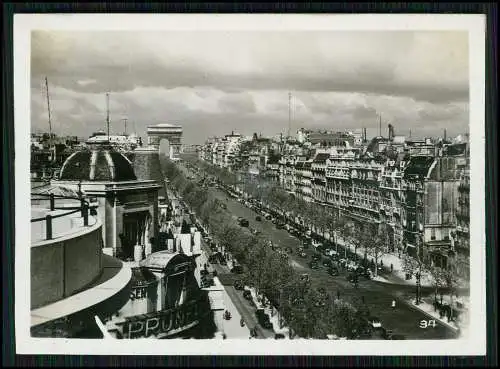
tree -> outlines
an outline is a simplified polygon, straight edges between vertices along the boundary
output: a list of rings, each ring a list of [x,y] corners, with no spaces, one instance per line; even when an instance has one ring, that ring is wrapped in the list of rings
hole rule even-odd
[[[374,223],[371,223],[366,226],[367,232],[367,237],[373,241],[366,243],[366,252],[374,259],[375,263],[374,274],[376,278],[378,274],[378,269],[379,261],[383,255],[387,254],[387,247],[388,237],[387,226],[384,222],[378,225]]]
[[[434,295],[435,305],[436,305],[438,301],[437,297],[439,293],[440,296],[440,304],[442,304],[443,300],[442,288],[446,287],[446,275],[442,268],[435,266],[431,266],[427,269],[430,274],[432,278],[432,282],[434,289]]]
[[[356,336],[358,324],[358,319],[356,310],[353,305],[343,300],[336,299],[333,303],[333,313],[335,317],[333,321],[334,333],[341,337],[353,338]]]
[[[423,269],[423,264],[418,257],[414,258],[407,254],[405,254],[403,258],[403,263],[402,268],[405,273],[407,278],[415,274],[416,276],[416,301],[417,306],[420,302],[420,279],[419,279]]]

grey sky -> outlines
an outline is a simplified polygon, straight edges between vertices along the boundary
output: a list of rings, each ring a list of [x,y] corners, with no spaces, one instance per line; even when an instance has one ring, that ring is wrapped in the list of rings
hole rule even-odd
[[[407,134],[410,128],[415,135],[441,135],[445,127],[450,135],[468,131],[468,96],[469,92],[468,37],[467,32],[381,32],[341,32],[337,31],[267,32],[210,31],[206,32],[46,32],[32,32],[31,84],[32,94],[32,129],[45,131],[48,126],[45,96],[42,86],[45,76],[49,78],[54,129],[57,133],[86,136],[105,125],[105,92],[110,90],[111,131],[116,132],[124,131],[120,118],[128,117],[130,130],[134,127],[139,135],[145,137],[145,127],[149,124],[173,122],[184,126],[186,143],[202,143],[209,135],[220,135],[234,130],[244,134],[259,132],[269,135],[287,131],[288,123],[288,90],[293,94],[293,130],[302,127],[340,130],[367,127],[369,135],[376,134],[378,129],[377,113],[382,114],[384,132],[388,122],[394,124],[397,134]]]

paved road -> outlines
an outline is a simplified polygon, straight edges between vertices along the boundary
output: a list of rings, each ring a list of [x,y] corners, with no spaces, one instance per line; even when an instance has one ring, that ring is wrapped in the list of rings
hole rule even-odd
[[[293,253],[290,258],[293,267],[310,275],[312,286],[317,287],[322,287],[334,293],[340,292],[340,297],[350,299],[363,296],[371,314],[380,318],[385,328],[390,329],[397,334],[403,334],[409,339],[447,339],[456,337],[455,332],[436,320],[436,327],[420,328],[420,321],[430,319],[427,315],[403,303],[401,299],[410,296],[414,296],[415,287],[402,285],[395,285],[359,279],[361,280],[357,289],[342,274],[337,277],[330,276],[322,266],[317,270],[311,270],[307,265],[313,252],[311,249],[305,250],[308,254],[305,259],[298,256],[297,249],[302,246],[301,241],[290,235],[287,231],[277,229],[271,222],[264,219],[260,222],[255,220],[256,213],[242,204],[226,195],[221,189],[209,188],[208,190],[227,205],[226,211],[233,215],[246,218],[249,222],[251,227],[262,232],[262,236],[272,241],[282,247],[292,247]],[[391,305],[393,299],[397,300],[396,308],[392,310]],[[432,289],[422,289],[429,294]],[[180,167],[187,170],[184,166]]]

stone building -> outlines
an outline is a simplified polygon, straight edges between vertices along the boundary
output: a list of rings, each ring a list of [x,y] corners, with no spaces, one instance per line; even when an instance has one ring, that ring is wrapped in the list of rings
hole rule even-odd
[[[315,201],[321,203],[326,203],[326,160],[330,157],[329,153],[317,153],[314,157],[312,161],[311,169],[312,175],[312,196]]]
[[[389,251],[398,251],[398,254],[401,254],[403,247],[403,229],[402,220],[406,213],[403,206],[404,201],[403,180],[404,171],[406,164],[406,155],[402,153],[389,158],[386,162],[383,170],[379,187],[380,193],[380,215],[381,221],[385,222],[393,231],[393,244],[389,246]]]
[[[405,187],[405,203],[406,217],[403,221],[405,246],[410,255],[419,255],[422,261],[437,265],[446,268],[448,253],[452,247],[452,233],[455,229],[455,215],[459,181],[455,158],[448,156],[412,156],[404,173]]]
[[[161,187],[156,181],[137,179],[130,160],[122,154],[109,147],[101,145],[75,152],[66,160],[61,169],[59,179],[52,181],[52,184],[69,188],[83,193],[90,198],[98,202],[97,212],[103,223],[102,234],[106,253],[119,257],[124,260],[142,258],[142,257],[158,250],[158,245],[152,245],[150,241],[158,240],[158,191]],[[139,251],[137,246],[143,249],[143,255],[134,255]]]

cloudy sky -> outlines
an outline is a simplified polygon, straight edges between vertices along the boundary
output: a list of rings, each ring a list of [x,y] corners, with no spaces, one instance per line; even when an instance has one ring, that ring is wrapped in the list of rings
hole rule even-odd
[[[308,31],[294,32],[192,31],[138,32],[112,31],[100,32],[32,31],[31,48],[31,118],[33,131],[48,130],[48,123],[44,77],[48,76],[53,129],[59,134],[70,134],[87,137],[95,130],[105,128],[106,112],[105,92],[110,91],[110,110],[111,132],[118,133],[125,130],[121,118],[128,118],[128,131],[134,130],[144,138],[147,125],[161,123],[174,123],[183,125],[185,143],[201,143],[209,136],[226,134],[234,130],[243,134],[261,133],[267,135],[286,133],[288,126],[288,91],[292,92],[292,132],[301,127],[334,130],[367,128],[369,137],[378,133],[378,113],[382,116],[382,126],[385,133],[388,122],[393,124],[397,134],[407,134],[411,128],[413,136],[442,135],[445,127],[449,136],[468,131],[469,86],[468,37],[467,32],[418,31],[373,32]]]

